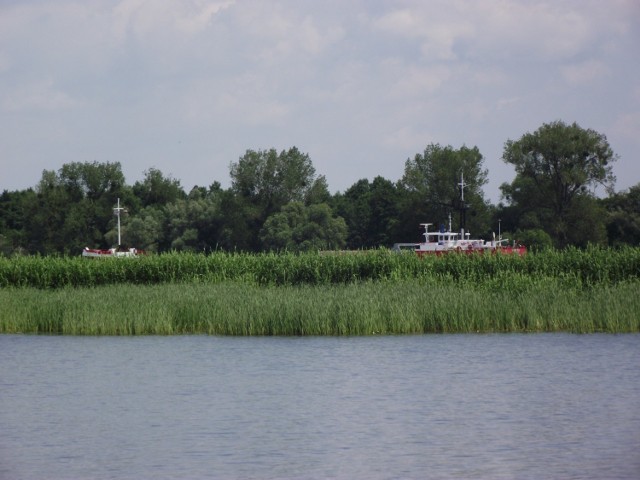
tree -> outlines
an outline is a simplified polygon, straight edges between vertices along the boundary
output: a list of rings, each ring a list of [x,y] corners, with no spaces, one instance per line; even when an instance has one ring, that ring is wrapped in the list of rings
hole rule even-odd
[[[233,232],[227,230],[225,236],[228,241],[234,236],[234,247],[256,250],[260,249],[260,241],[255,232],[259,232],[267,218],[278,211],[285,205],[291,202],[298,202],[308,204],[324,199],[328,194],[324,177],[318,177],[308,154],[301,153],[295,146],[279,153],[274,149],[257,151],[249,150],[237,162],[230,165],[230,174],[232,182],[231,190],[237,196],[235,217],[233,221],[235,228]],[[237,237],[241,232],[245,234],[242,238]],[[243,220],[244,225],[240,225],[238,220]],[[238,212],[242,214],[241,218],[238,217]]]
[[[275,149],[254,151],[249,149],[236,163],[230,165],[230,174],[232,181],[232,189],[241,196],[250,199],[252,203],[260,205],[265,209],[267,216],[280,210],[281,207],[290,202],[304,202],[307,196],[314,188],[314,184],[318,181],[326,183],[322,177],[317,177],[309,155],[300,152],[295,146],[288,150],[278,153]]]
[[[378,176],[371,183],[366,179],[359,180],[342,194],[335,197],[334,202],[337,214],[345,219],[348,228],[347,247],[351,249],[369,248],[394,244],[399,215],[398,202],[398,191],[396,185],[390,181]]]
[[[0,196],[0,255],[10,256],[14,254],[27,253],[29,244],[26,233],[25,226],[28,222],[28,218],[26,212],[27,205],[34,203],[36,196],[35,191],[31,188],[26,190],[10,192],[5,189]]]
[[[429,144],[422,154],[417,154],[406,161],[404,174],[399,183],[403,216],[399,232],[409,241],[415,236],[420,223],[431,222],[445,223],[451,213],[454,223],[453,228],[458,229],[465,223],[467,232],[472,230],[487,234],[490,215],[488,202],[484,198],[482,188],[487,182],[487,170],[483,168],[483,158],[477,147],[470,148],[463,146],[457,150],[450,146],[443,147],[438,144]],[[460,184],[464,176],[464,203],[462,200]]]
[[[518,243],[526,245],[528,250],[533,251],[539,251],[551,248],[553,244],[551,237],[543,230],[538,228],[523,230],[525,231],[518,230],[513,234]]]
[[[221,195],[220,205],[222,218],[221,221],[222,226],[218,238],[219,247],[225,250],[235,251],[236,250],[241,251],[258,250],[260,244],[257,233],[255,229],[259,223],[257,219],[256,208],[249,203],[245,198],[228,189],[223,191]]]
[[[334,208],[338,215],[344,218],[348,229],[347,242],[348,249],[359,249],[369,247],[369,226],[371,214],[371,209],[369,204],[370,196],[370,184],[368,179],[360,179],[342,194],[337,194],[333,197],[332,201]]]
[[[145,171],[145,179],[141,182],[136,182],[133,187],[133,192],[135,196],[139,198],[143,207],[154,205],[158,205],[163,206],[169,203],[173,203],[179,199],[184,199],[186,196],[180,184],[180,181],[172,178],[171,176],[165,177],[159,169],[151,168]]]
[[[591,242],[603,242],[602,227],[595,211],[596,203],[589,200],[595,198],[593,191],[597,185],[602,185],[610,192],[615,181],[610,164],[617,159],[603,134],[587,129],[583,129],[575,123],[571,125],[559,121],[542,125],[536,132],[523,135],[518,141],[507,140],[504,147],[503,160],[515,167],[516,177],[512,185],[502,185],[503,196],[512,207],[530,212],[529,220],[536,218],[536,228],[543,228],[553,239],[556,246],[561,247],[571,244],[582,245]],[[584,222],[576,230],[576,222],[588,218],[588,223],[596,221],[590,230]]]
[[[31,253],[40,253],[63,252],[66,241],[62,234],[65,220],[70,202],[68,193],[61,187],[59,178],[54,171],[43,170],[41,179],[36,187],[36,196],[25,205],[25,229],[29,244],[28,248]]]
[[[68,193],[72,201],[78,201],[87,198],[94,201],[100,200],[107,194],[112,194],[109,198],[114,198],[125,185],[125,179],[119,162],[108,162],[102,163],[94,161],[95,162],[74,162],[63,165],[58,174],[60,184]]]
[[[125,221],[125,229],[126,237],[130,245],[134,246],[139,249],[151,252],[157,252],[166,249],[165,240],[165,231],[166,219],[165,214],[162,208],[158,206],[149,206],[144,208],[134,215]],[[117,233],[115,230],[110,230],[106,236],[112,245],[116,243]]]
[[[609,244],[613,246],[619,246],[625,244],[637,246],[640,245],[640,182],[626,191],[617,193],[602,201],[603,205],[606,210],[608,215],[606,227],[607,231]]]
[[[396,230],[399,220],[399,214],[398,201],[399,197],[396,185],[392,182],[380,176],[376,176],[371,184],[370,188],[369,205],[370,209],[369,230],[369,246],[374,247],[385,246],[389,246],[397,242],[396,235]]]
[[[168,237],[171,243],[171,249],[204,252],[214,250],[218,244],[218,236],[221,226],[220,197],[216,195],[208,195],[204,197],[191,197],[165,206],[168,226]]]
[[[314,250],[340,249],[344,247],[347,229],[345,222],[342,218],[333,216],[331,209],[327,204],[317,204],[306,206],[300,202],[291,202],[283,207],[280,212],[269,217],[260,233],[264,248],[271,250],[284,250],[296,252]]]
[[[40,181],[35,190],[36,195],[24,204],[25,221],[24,225],[29,252],[37,252],[45,254],[54,252],[75,254],[85,246],[96,247],[112,246],[105,243],[105,235],[114,223],[113,208],[120,197],[123,204],[128,206],[133,204],[130,188],[125,185],[124,177],[119,163],[75,163],[65,164],[57,172],[44,170]]]
[[[221,203],[223,196],[223,191],[218,182],[214,182],[209,188],[194,186],[187,196],[168,203],[149,205],[127,220],[124,227],[128,239],[139,248],[151,251],[165,251],[170,250],[207,252],[217,248],[222,225]],[[109,235],[115,235],[113,230]]]

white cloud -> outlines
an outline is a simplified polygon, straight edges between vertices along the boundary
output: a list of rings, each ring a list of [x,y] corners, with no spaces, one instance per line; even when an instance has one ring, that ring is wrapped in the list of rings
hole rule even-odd
[[[473,26],[468,22],[464,15],[457,15],[459,9],[453,7],[453,15],[448,15],[452,11],[447,7],[443,8],[442,4],[430,2],[389,12],[374,20],[372,24],[377,29],[395,35],[412,39],[418,39],[423,56],[428,59],[441,60],[454,60],[456,56],[454,49],[455,43],[462,39],[473,38],[474,34]]]
[[[49,163],[52,170],[69,161],[128,159],[128,171],[142,172],[154,164],[173,165],[172,172],[187,187],[225,180],[229,164],[247,148],[310,146],[323,159],[316,169],[333,181],[331,190],[343,190],[359,178],[381,175],[395,181],[408,154],[422,151],[428,142],[479,145],[488,163],[491,180],[510,181],[499,158],[503,142],[557,119],[610,130],[622,156],[637,158],[637,114],[639,66],[635,61],[640,40],[640,8],[634,0],[569,0],[561,2],[530,0],[405,0],[390,2],[327,0],[323,2],[232,0],[90,0],[28,1],[0,1],[0,107],[12,115],[0,116],[0,144],[24,165]],[[37,179],[25,179],[27,169],[8,171],[2,166],[6,187],[32,185]],[[55,125],[68,136],[56,142],[51,136],[37,142],[24,140],[23,131],[56,132]],[[189,147],[189,163],[180,152],[158,146],[179,135]],[[118,150],[104,139],[125,138]]]
[[[513,108],[513,107],[518,105],[521,101],[521,98],[517,97],[511,97],[509,98],[499,98],[496,105],[498,110],[509,109]]]
[[[449,68],[445,66],[423,67],[422,68],[412,65],[402,68],[398,73],[398,78],[393,86],[392,91],[393,95],[397,97],[402,97],[419,98],[437,91],[451,76],[451,72]],[[393,67],[389,66],[386,68],[400,69],[400,66],[394,65]]]
[[[489,67],[484,67],[474,68],[473,70],[464,72],[473,80],[474,84],[482,86],[502,86],[508,83],[509,77],[503,68],[493,66]]]
[[[384,135],[382,140],[382,144],[387,147],[400,149],[409,151],[417,145],[421,145],[425,146],[432,142],[436,142],[431,134],[417,130],[411,126],[403,126],[403,127]]]
[[[598,39],[602,39],[613,33],[619,34],[629,22],[619,18],[634,7],[621,1],[621,8],[609,8],[609,2],[545,2],[510,0],[459,1],[441,0],[425,2],[420,1],[406,2],[402,8],[387,12],[372,21],[373,26],[389,34],[410,39],[419,39],[424,57],[433,60],[458,60],[517,59],[521,56],[557,61],[574,57],[587,48],[591,48]]]
[[[609,76],[610,71],[606,64],[602,61],[596,60],[589,60],[589,61],[573,64],[569,64],[561,67],[562,76],[569,85],[581,85],[588,84],[596,80]]]
[[[16,112],[28,110],[36,111],[41,110],[62,110],[69,109],[80,106],[81,102],[63,91],[57,89],[51,79],[36,81],[19,87],[10,92],[6,92],[2,100],[2,109],[8,112]]]
[[[469,13],[476,18],[477,40],[480,54],[488,52],[492,55],[532,55],[548,59],[558,59],[574,56],[591,41],[591,25],[593,20],[585,16],[577,9],[572,8],[563,3],[550,3],[510,1],[508,2],[477,2]]]
[[[151,41],[156,40],[160,37],[172,37],[176,35],[194,35],[209,27],[215,16],[234,4],[234,0],[220,1],[186,0],[182,1],[172,0],[122,0],[113,8],[114,32],[122,42],[130,33],[142,40]]]
[[[626,138],[635,143],[635,145],[640,149],[640,138],[639,134],[640,130],[640,111],[630,112],[624,113],[618,116],[612,128],[612,133]],[[638,181],[640,181],[640,168],[639,170]]]
[[[374,20],[373,24],[377,27],[391,32],[397,34],[411,36],[420,36],[419,26],[419,20],[409,8],[402,9],[391,11]]]
[[[4,72],[9,70],[11,63],[8,56],[5,52],[1,51],[0,52],[0,73]]]

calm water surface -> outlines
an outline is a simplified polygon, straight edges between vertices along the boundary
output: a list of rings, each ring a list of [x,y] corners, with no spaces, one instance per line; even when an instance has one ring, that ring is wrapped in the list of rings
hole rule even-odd
[[[146,337],[80,337],[0,336],[0,479],[25,479],[324,478],[356,479],[419,478],[640,478],[640,335],[592,335],[538,334],[534,335],[441,335],[341,338],[237,338],[198,336]]]

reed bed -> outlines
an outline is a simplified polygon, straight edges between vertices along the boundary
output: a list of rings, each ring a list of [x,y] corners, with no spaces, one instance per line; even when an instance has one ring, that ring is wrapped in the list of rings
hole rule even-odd
[[[24,257],[0,258],[0,288],[15,287],[30,287],[42,289],[74,287],[92,287],[123,283],[148,285],[196,280],[205,283],[235,281],[260,285],[327,285],[369,281],[451,278],[463,282],[486,282],[506,275],[563,278],[579,286],[610,285],[640,278],[640,247],[618,249],[590,248],[585,250],[569,249],[560,251],[550,250],[521,257],[505,255],[448,255],[440,257],[431,256],[420,258],[412,254],[399,254],[384,250],[368,251],[353,255],[308,253],[304,254],[281,253],[249,254],[217,252],[210,255],[183,253],[173,253],[136,258],[88,259],[77,257]]]
[[[27,333],[108,335],[173,334],[258,335],[346,335],[405,334],[435,332],[529,332],[552,331],[589,332],[640,332],[640,248],[606,249],[592,248],[584,250],[547,251],[522,257],[502,255],[452,255],[420,258],[412,254],[398,254],[383,250],[344,254],[243,254],[218,252],[211,255],[176,253],[129,259],[86,259],[79,257],[30,257],[0,258],[0,333]]]
[[[16,288],[0,290],[0,333],[95,335],[161,335],[184,334],[237,335],[354,335],[489,332],[600,332],[623,333],[640,331],[640,291],[638,282],[623,282],[598,288],[576,288],[567,285],[565,279],[534,277],[520,274],[477,285],[470,281],[461,284],[452,277],[427,281],[405,280],[370,281],[336,285],[264,286],[243,282],[161,284],[157,285],[111,285],[103,287],[50,289]]]

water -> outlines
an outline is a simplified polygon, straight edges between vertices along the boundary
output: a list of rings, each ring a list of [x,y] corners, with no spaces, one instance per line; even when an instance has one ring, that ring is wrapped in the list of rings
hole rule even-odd
[[[357,479],[422,478],[640,478],[640,335],[537,334],[533,335],[439,335],[342,338],[225,338],[202,336],[144,337],[80,337],[0,336],[0,479],[26,479],[323,478]]]

